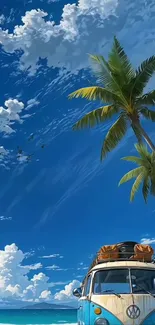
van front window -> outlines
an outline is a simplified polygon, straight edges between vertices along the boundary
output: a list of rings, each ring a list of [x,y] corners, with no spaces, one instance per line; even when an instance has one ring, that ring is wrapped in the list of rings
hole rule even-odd
[[[98,271],[95,273],[93,287],[93,293],[96,294],[105,294],[109,293],[124,294],[128,294],[131,292],[129,278],[129,270],[127,269],[112,269],[110,270],[104,270]]]
[[[151,294],[155,294],[155,272],[154,270],[144,269],[131,269],[131,274],[132,288],[132,292],[136,294],[146,294],[150,292]]]

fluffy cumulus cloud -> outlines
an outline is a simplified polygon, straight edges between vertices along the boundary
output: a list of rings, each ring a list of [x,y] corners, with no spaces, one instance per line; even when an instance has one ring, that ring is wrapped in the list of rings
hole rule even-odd
[[[66,285],[64,289],[54,294],[51,293],[51,288],[58,286],[62,286],[66,284],[66,282],[58,281],[60,282],[50,282],[46,274],[39,271],[43,267],[41,263],[37,263],[28,265],[23,265],[24,260],[27,256],[28,252],[24,254],[13,242],[13,244],[5,246],[4,250],[0,250],[0,300],[11,305],[14,301],[18,306],[18,302],[27,302],[31,303],[44,301],[55,302],[75,301],[75,297],[73,297],[72,293],[73,289],[80,286],[80,281],[74,280],[69,284]],[[33,273],[29,272],[33,271]]]
[[[26,114],[24,115],[22,114],[24,110],[28,110],[34,106],[38,105],[40,103],[35,98],[28,100],[26,108],[23,102],[18,100],[19,99],[13,99],[11,98],[5,101],[3,106],[0,106],[0,131],[5,137],[9,137],[11,134],[16,132],[14,124],[17,122],[21,124],[23,123],[24,119],[25,119],[31,116],[33,114]],[[0,146],[0,166],[2,166],[6,167],[6,165],[9,160],[9,151],[7,150],[2,146]],[[23,154],[18,154],[18,159],[19,163],[23,163],[27,162],[31,159],[31,155],[28,156]]]
[[[38,67],[39,58],[47,58],[47,63],[49,67],[56,67],[64,69],[68,71],[75,72],[82,68],[87,68],[89,63],[87,53],[101,53],[107,54],[114,34],[120,39],[127,48],[131,57],[135,64],[153,53],[155,49],[154,41],[155,33],[155,18],[152,14],[155,10],[155,5],[153,0],[128,0],[124,1],[118,0],[79,0],[77,4],[66,4],[63,8],[62,14],[60,22],[56,24],[48,18],[48,14],[42,10],[38,10],[34,9],[26,12],[22,19],[21,25],[15,26],[13,32],[6,30],[1,27],[0,32],[0,41],[5,51],[9,53],[13,53],[17,50],[22,50],[20,61],[20,69],[29,69],[33,75]]]
[[[73,295],[73,293],[72,295],[74,289],[80,287],[81,283],[77,280],[73,280],[72,282],[65,286],[65,289],[55,294],[55,299],[61,301],[71,301],[75,299],[76,299]]]
[[[51,296],[51,292],[49,290],[45,290],[43,291],[42,291],[39,297],[41,299],[45,300],[49,300]]]
[[[49,290],[50,286],[49,279],[44,273],[40,272],[36,274],[29,278],[29,272],[32,270],[37,270],[42,267],[41,263],[38,263],[30,265],[21,265],[25,257],[24,253],[14,244],[5,246],[4,250],[0,250],[0,298],[4,298],[12,300],[13,299],[18,300],[29,301],[46,300],[51,296],[51,291]]]
[[[4,105],[5,107],[0,106],[0,131],[6,133],[10,134],[14,132],[15,132],[10,125],[13,124],[14,121],[17,121],[21,123],[22,121],[20,118],[20,114],[24,108],[24,104],[16,99],[9,99],[5,101]]]
[[[12,99],[10,98],[4,102],[4,106],[0,106],[0,132],[4,132],[6,134],[10,134],[16,131],[12,128],[12,125],[16,122],[23,123],[23,118],[29,117],[31,115],[27,115],[21,116],[21,112],[22,113],[24,109],[27,110],[28,110],[34,106],[38,105],[40,103],[35,98],[30,100],[27,102],[27,106],[25,107],[23,102],[18,100],[19,99]],[[2,147],[0,147],[0,155],[5,155],[7,154],[6,150]]]

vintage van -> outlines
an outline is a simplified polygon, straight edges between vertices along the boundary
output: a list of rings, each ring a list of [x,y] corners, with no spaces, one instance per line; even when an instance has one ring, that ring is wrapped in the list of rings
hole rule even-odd
[[[118,244],[102,247],[95,258],[80,288],[75,289],[73,292],[74,296],[79,297],[78,306],[78,325],[155,325],[155,266],[153,258],[154,251],[150,245],[143,245],[133,242],[127,242]]]

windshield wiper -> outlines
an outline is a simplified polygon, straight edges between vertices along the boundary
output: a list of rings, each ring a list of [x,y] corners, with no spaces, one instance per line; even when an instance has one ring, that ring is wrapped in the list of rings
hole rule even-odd
[[[143,291],[150,295],[154,298],[155,298],[155,297],[152,293],[141,286],[139,284],[135,283],[135,286],[139,287],[141,290],[142,291]],[[134,293],[134,292],[133,291],[133,293]]]
[[[117,293],[113,290],[109,290],[111,289],[102,291],[102,293],[112,293],[118,297],[121,298],[121,295]]]

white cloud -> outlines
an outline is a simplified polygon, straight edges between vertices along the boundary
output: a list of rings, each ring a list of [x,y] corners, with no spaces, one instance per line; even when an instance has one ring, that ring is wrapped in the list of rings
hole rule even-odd
[[[87,270],[89,268],[86,266],[82,267],[78,267],[77,270]]]
[[[27,103],[27,107],[26,105],[25,110],[28,110],[34,106],[40,105],[39,104],[40,102],[35,98],[28,100]]]
[[[34,154],[27,154],[23,152],[23,150],[20,152],[18,152],[17,157],[18,162],[21,164],[27,163],[31,161]]]
[[[41,256],[39,257],[45,259],[56,258],[63,258],[63,256],[59,254],[50,254],[52,255],[47,255]]]
[[[151,244],[155,244],[155,238],[142,238],[141,240],[141,244],[149,244],[147,245]]]
[[[24,17],[22,17],[23,25],[15,26],[13,34],[9,34],[8,31],[2,30],[0,32],[0,40],[3,45],[6,52],[12,53],[21,48],[24,52],[21,58],[20,63],[20,68],[23,69],[23,68],[28,69],[31,65],[31,71],[33,74],[36,70],[39,57],[47,59],[48,66],[61,67],[61,68],[66,67],[69,71],[77,67],[77,60],[79,66],[84,67],[86,63],[81,62],[80,64],[79,58],[82,47],[86,50],[87,46],[83,44],[80,49],[76,44],[79,40],[81,36],[80,26],[83,27],[84,38],[86,38],[86,43],[88,37],[84,19],[81,25],[81,19],[83,20],[86,15],[90,24],[90,10],[88,10],[88,1],[83,2],[82,0],[77,7],[75,4],[68,4],[64,6],[61,20],[59,25],[55,25],[53,21],[45,21],[44,19],[47,15],[47,13],[41,10],[33,10],[26,12]],[[95,4],[89,7],[91,8],[95,10]],[[87,51],[83,52],[85,59]],[[64,57],[68,54],[68,59]],[[77,54],[74,52],[76,47]],[[74,60],[70,58],[73,56]],[[86,14],[86,10],[89,12]],[[74,59],[76,54],[76,60]],[[113,1],[114,5],[115,1]]]
[[[23,102],[18,100],[19,99],[12,99],[10,98],[4,102],[4,107],[2,106],[0,106],[0,132],[2,132],[9,135],[10,134],[14,133],[15,131],[12,127],[12,126],[15,122],[22,123],[23,123],[23,119],[27,118],[32,115],[30,114],[28,114],[21,116],[21,114],[24,109],[28,109],[27,110],[34,106],[38,105],[39,103],[36,99],[32,99],[27,102],[27,107],[25,108],[24,104]],[[5,148],[1,146],[0,149],[0,159],[7,155],[8,153],[8,151],[4,149]],[[21,157],[19,157],[19,161],[22,162],[27,160],[27,156],[21,155]]]
[[[26,119],[34,115],[35,113],[31,114],[24,114],[22,117],[22,119]]]
[[[65,286],[65,289],[60,291],[55,294],[55,299],[61,301],[70,301],[76,299],[73,295],[72,293],[75,288],[80,287],[81,283],[77,280],[73,280],[72,282]]]
[[[18,154],[18,158],[17,156],[18,160],[18,162],[21,164],[27,162],[28,162],[28,156],[23,154]]]
[[[11,215],[10,217],[0,216],[0,221],[11,220],[12,220],[12,219]]]
[[[2,13],[2,15],[0,15],[0,25],[3,25],[5,21],[5,17]]]
[[[3,146],[0,146],[0,156],[5,156],[9,153],[8,152],[6,149],[5,150]]]
[[[26,258],[26,259],[35,255],[35,250],[32,250],[32,249],[28,252],[24,253],[24,258]]]
[[[3,45],[3,49],[8,53],[12,53],[20,49],[23,53],[20,58],[20,69],[27,69],[31,66],[31,73],[34,73],[39,66],[38,64],[39,58],[47,58],[47,63],[49,67],[58,67],[72,72],[76,72],[80,69],[89,67],[89,65],[87,53],[103,53],[107,55],[114,33],[119,38],[123,45],[127,47],[135,64],[141,60],[154,53],[155,48],[154,41],[155,32],[154,15],[152,15],[155,5],[153,0],[141,0],[136,1],[132,0],[123,1],[119,0],[79,0],[77,4],[66,4],[63,8],[61,19],[58,25],[46,17],[47,13],[39,9],[35,10],[27,11],[22,18],[22,24],[14,27],[13,34],[8,31],[1,28],[0,33],[0,41]]]
[[[76,278],[83,278],[83,275],[77,275]]]
[[[54,264],[54,265],[44,267],[48,270],[57,271],[67,271],[67,269],[61,268],[58,266]]]
[[[35,263],[35,264],[20,266],[23,268],[27,270],[36,270],[42,268],[42,264],[40,263]]]
[[[61,0],[48,0],[47,3],[50,4],[55,2],[59,2]]]
[[[51,292],[48,290],[44,290],[43,292],[42,290],[40,297],[39,295],[39,299],[42,299],[47,301],[50,300],[51,296]]]
[[[48,269],[55,270],[59,269],[59,266],[58,266],[54,264],[55,265],[45,267]]]
[[[15,132],[11,127],[10,125],[13,124],[14,121],[17,121],[21,123],[22,121],[19,114],[21,113],[24,108],[24,104],[16,99],[10,99],[4,102],[5,107],[0,106],[0,132],[2,132],[10,134],[14,132]]]
[[[51,281],[51,287],[60,286],[68,284],[69,281],[64,281],[66,282],[62,281],[56,281],[58,282],[54,282],[52,283]]]
[[[41,263],[35,263],[37,264],[23,266],[22,263],[25,257],[24,253],[20,250],[18,248],[14,243],[10,245],[5,246],[4,250],[0,250],[0,299],[5,299],[12,301],[13,299],[23,301],[36,301],[36,299],[44,299],[49,298],[50,294],[51,293],[49,289],[51,285],[48,281],[49,279],[45,274],[41,272],[31,277],[29,275],[30,270],[36,270],[42,267]]]
[[[30,276],[30,271],[38,270],[42,267],[42,263],[37,263],[30,265],[23,265],[23,262],[26,257],[27,252],[24,254],[13,242],[13,244],[5,246],[4,250],[0,250],[0,301],[6,301],[11,304],[15,301],[16,305],[22,301],[23,302],[27,302],[54,301],[59,300],[63,301],[75,299],[72,295],[72,290],[76,287],[80,285],[80,281],[74,280],[69,284],[66,285],[64,289],[58,292],[53,296],[51,292],[51,288],[62,285],[64,285],[67,283],[62,281],[54,282],[49,282],[49,278],[42,272]]]

